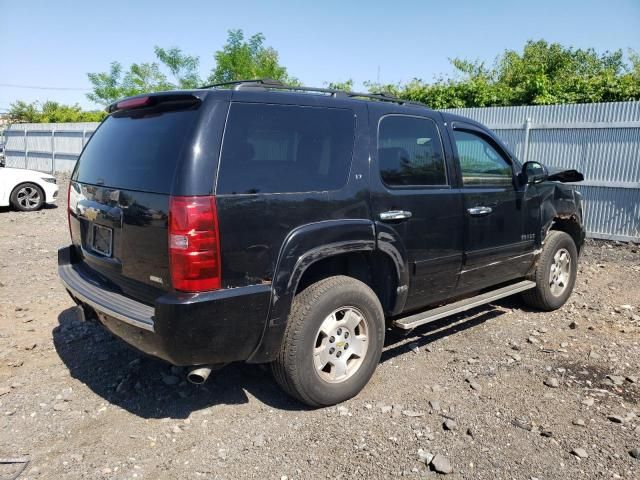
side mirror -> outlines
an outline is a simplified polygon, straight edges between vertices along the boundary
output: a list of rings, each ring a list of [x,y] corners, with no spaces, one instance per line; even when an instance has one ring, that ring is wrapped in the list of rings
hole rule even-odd
[[[548,179],[548,172],[545,166],[538,162],[533,161],[529,161],[524,163],[520,175],[521,180],[523,184],[535,184],[540,183]]]

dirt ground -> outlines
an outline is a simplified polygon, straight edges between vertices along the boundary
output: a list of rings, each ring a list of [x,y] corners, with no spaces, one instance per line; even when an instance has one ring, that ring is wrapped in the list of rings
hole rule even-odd
[[[96,325],[78,321],[72,302],[57,280],[56,249],[68,242],[64,183],[59,206],[31,214],[0,210],[0,460],[30,460],[20,479],[103,478],[125,479],[214,478],[302,479],[313,478],[438,478],[432,463],[449,463],[453,471],[446,478],[489,479],[525,479],[640,478],[640,424],[640,246],[589,241],[582,257],[576,288],[567,305],[552,314],[530,311],[516,297],[416,330],[405,338],[389,331],[381,364],[362,394],[338,407],[311,410],[285,396],[262,366],[237,364],[226,367],[204,386],[186,384],[183,371],[136,353]],[[21,465],[0,463],[0,479],[11,478]]]

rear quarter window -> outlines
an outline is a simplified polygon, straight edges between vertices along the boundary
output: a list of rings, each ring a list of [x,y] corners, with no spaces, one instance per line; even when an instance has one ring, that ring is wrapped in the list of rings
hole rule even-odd
[[[198,113],[196,109],[158,113],[141,117],[108,117],[91,138],[81,156],[74,178],[80,182],[117,188],[167,194],[171,192],[176,166],[191,135]]]
[[[342,188],[347,182],[353,150],[355,117],[349,109],[263,104],[233,103],[230,108],[222,147],[220,168],[216,194],[227,194],[288,193],[336,190]]]

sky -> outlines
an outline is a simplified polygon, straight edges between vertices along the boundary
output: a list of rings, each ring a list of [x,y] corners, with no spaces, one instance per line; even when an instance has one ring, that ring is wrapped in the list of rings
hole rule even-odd
[[[90,88],[86,73],[106,71],[113,60],[123,63],[154,61],[153,48],[178,46],[186,53],[199,56],[202,77],[206,78],[214,64],[213,53],[224,45],[229,29],[242,29],[247,37],[258,32],[265,34],[267,44],[279,52],[281,63],[306,85],[324,86],[326,82],[353,79],[359,89],[364,81],[401,82],[417,78],[430,81],[453,72],[448,59],[456,57],[491,62],[506,49],[520,50],[528,39],[542,39],[578,48],[594,47],[598,52],[632,48],[640,52],[640,0],[489,0],[425,1],[411,0],[379,1],[289,0],[267,1],[243,0],[232,1],[101,0],[68,1],[0,0],[0,112],[6,111],[12,102],[53,100],[69,104],[78,103],[84,108],[99,108],[85,97]]]

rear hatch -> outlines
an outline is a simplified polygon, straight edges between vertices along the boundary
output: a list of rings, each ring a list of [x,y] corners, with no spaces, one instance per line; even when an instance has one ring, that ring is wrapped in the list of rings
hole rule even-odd
[[[69,194],[69,221],[72,238],[84,268],[111,284],[127,295],[149,304],[162,293],[171,289],[168,248],[168,212],[176,171],[191,147],[199,113],[200,99],[190,95],[144,97],[128,100],[110,108],[111,114],[94,133],[84,150],[73,174]]]

